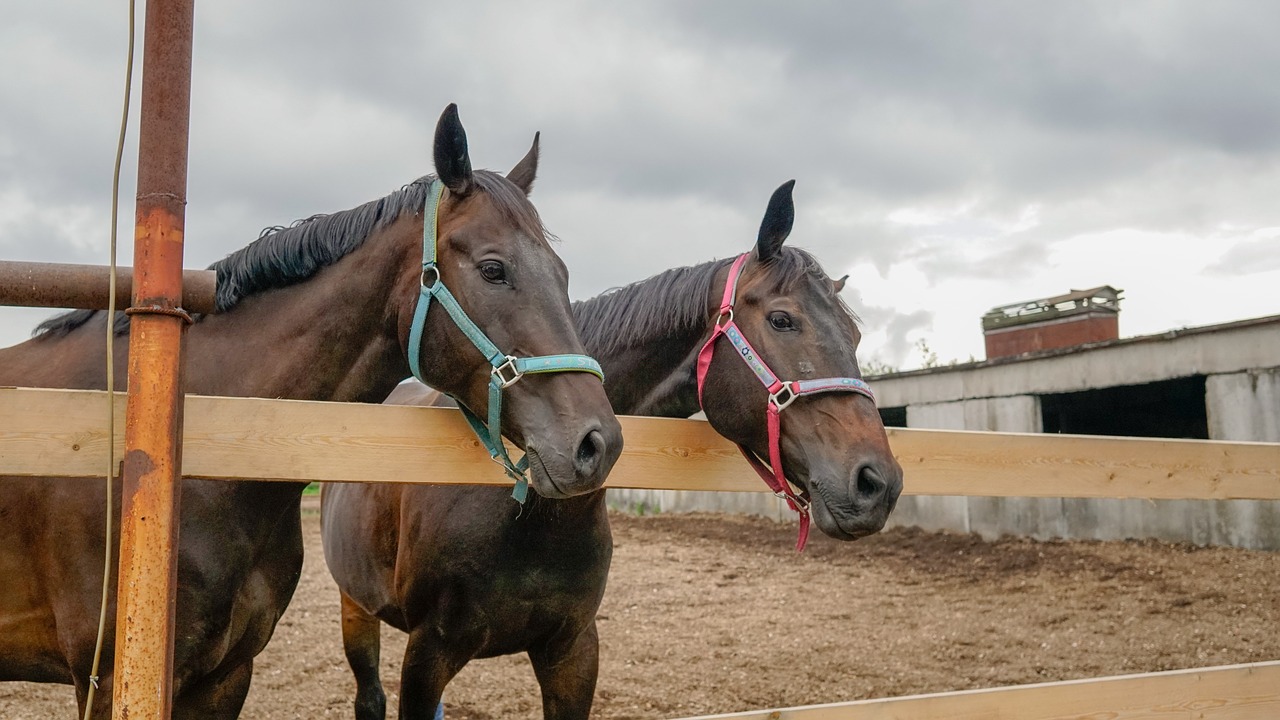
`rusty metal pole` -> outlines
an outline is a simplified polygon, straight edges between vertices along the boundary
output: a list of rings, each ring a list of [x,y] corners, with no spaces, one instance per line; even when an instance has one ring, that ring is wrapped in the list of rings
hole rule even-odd
[[[8,261],[0,261],[0,305],[101,310],[107,309],[110,267],[106,266]],[[216,314],[216,275],[215,271],[183,270],[182,307],[190,313]],[[120,266],[117,270],[118,295],[115,310],[125,310],[132,303],[132,268]]]
[[[181,345],[185,322],[180,308],[188,151],[191,62],[194,0],[148,0],[146,10],[137,189],[132,317],[129,352],[126,450],[123,462],[124,497],[117,605],[113,700],[115,719],[167,719],[171,714],[182,418]]]

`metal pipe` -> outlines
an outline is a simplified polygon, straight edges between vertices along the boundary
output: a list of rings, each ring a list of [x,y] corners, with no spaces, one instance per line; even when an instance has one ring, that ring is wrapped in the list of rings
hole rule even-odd
[[[185,323],[177,312],[181,299],[190,104],[191,58],[194,0],[150,0],[146,11],[137,190],[132,318],[129,355],[120,564],[118,587],[113,698],[114,718],[160,720],[171,716],[182,425],[181,347]]]
[[[15,306],[104,310],[108,303],[109,266],[0,261],[0,305]],[[183,270],[181,307],[191,313],[210,314],[215,313],[216,272],[208,270]],[[117,310],[123,310],[131,303],[133,268],[121,267],[117,269]]]

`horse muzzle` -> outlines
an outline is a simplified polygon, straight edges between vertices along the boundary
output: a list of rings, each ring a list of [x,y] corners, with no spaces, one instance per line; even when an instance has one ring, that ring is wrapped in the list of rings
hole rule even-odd
[[[824,479],[816,474],[810,476],[811,512],[815,523],[824,534],[837,539],[849,541],[879,532],[883,528],[901,493],[903,485],[901,466],[891,457],[884,460],[863,463],[858,466],[852,477]]]
[[[567,498],[599,490],[621,453],[622,445],[621,429],[616,419],[611,417],[608,422],[602,421],[589,424],[578,435],[576,442],[566,443],[543,443],[530,438],[526,446],[529,462],[530,483],[539,495],[548,498]]]

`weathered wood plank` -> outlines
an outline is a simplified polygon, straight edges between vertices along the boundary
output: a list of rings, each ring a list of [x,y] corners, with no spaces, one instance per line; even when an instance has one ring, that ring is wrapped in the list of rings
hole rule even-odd
[[[1280,718],[1280,661],[957,692],[704,716],[685,720],[887,720],[895,717],[916,720],[1078,720],[1085,718],[1106,718],[1110,720],[1260,720],[1266,718]]]
[[[1113,437],[890,429],[890,441],[896,457],[903,466],[909,493],[927,495],[1183,499],[1280,499],[1280,444]]]
[[[457,411],[429,408],[189,396],[186,403],[183,472],[191,477],[290,480],[508,483],[498,467],[490,463]],[[891,429],[890,441],[906,473],[906,493],[1012,496],[1280,499],[1280,444],[1110,438]],[[105,394],[100,392],[0,388],[0,475],[96,477],[105,463]],[[626,450],[607,483],[612,487],[759,492],[764,488],[733,447],[702,421],[623,417]],[[124,395],[117,398],[117,426],[123,428]]]
[[[184,424],[183,473],[190,477],[221,479],[246,478],[276,480],[510,483],[498,466],[492,463],[459,413],[449,409],[217,397],[188,396]],[[104,392],[0,388],[0,475],[88,477],[100,476],[106,460],[106,398]],[[627,418],[628,453],[618,467],[640,487],[661,487],[664,480],[693,483],[704,489],[759,491],[759,482],[738,456],[738,452],[701,421]],[[123,450],[124,394],[117,394],[117,458]]]

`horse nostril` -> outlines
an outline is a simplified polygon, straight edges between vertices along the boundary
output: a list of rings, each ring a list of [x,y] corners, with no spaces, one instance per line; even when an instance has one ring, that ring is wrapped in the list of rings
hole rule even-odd
[[[605,444],[603,436],[599,430],[594,429],[587,433],[579,445],[575,457],[575,468],[579,476],[594,476],[599,470],[605,451]]]
[[[868,503],[876,503],[885,492],[888,485],[872,465],[864,465],[859,471],[857,478],[857,495],[859,500]]]

